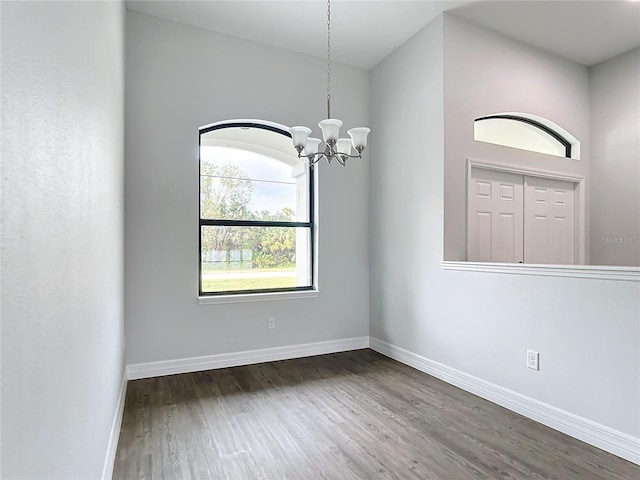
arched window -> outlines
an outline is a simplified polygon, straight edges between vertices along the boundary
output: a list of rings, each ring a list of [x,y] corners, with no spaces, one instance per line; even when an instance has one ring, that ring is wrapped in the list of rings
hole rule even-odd
[[[578,158],[576,146],[578,142],[566,132],[558,126],[543,118],[525,114],[505,114],[487,115],[474,120],[474,140],[526,150],[545,154],[570,158]]]
[[[314,237],[313,172],[292,147],[288,127],[269,122],[237,120],[218,123],[200,128],[200,250],[199,294],[208,295],[306,290],[313,290],[313,241]]]

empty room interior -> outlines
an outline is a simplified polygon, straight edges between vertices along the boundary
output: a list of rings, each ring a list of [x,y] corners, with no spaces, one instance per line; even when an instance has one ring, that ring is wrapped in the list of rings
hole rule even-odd
[[[1,477],[7,480],[252,479],[446,479],[640,480],[640,1],[587,1],[175,1],[99,1],[1,1]]]

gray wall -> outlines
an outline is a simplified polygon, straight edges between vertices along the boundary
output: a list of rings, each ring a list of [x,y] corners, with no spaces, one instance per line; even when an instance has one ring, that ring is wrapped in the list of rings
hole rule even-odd
[[[1,2],[2,59],[2,344],[2,479],[100,479],[123,375],[122,248],[124,3],[117,2]]]
[[[640,54],[640,48],[638,48],[590,68],[591,116],[591,179],[591,264],[640,266]]]
[[[371,111],[371,134],[370,211],[371,232],[370,237],[370,336],[416,351],[428,336],[424,330],[428,325],[422,321],[426,306],[439,303],[423,282],[439,274],[442,246],[443,195],[443,58],[442,17],[440,16],[380,63],[371,71],[371,92],[373,101]]]
[[[629,282],[529,276],[443,270],[444,152],[452,146],[445,143],[443,90],[449,64],[449,44],[463,41],[454,34],[460,31],[460,25],[449,31],[451,18],[447,15],[434,21],[372,70],[371,76],[372,110],[371,187],[371,296],[370,323],[371,336],[501,386],[636,437],[640,436],[640,358],[640,285]],[[537,372],[525,367],[526,349],[540,351],[542,369]],[[456,94],[445,89],[446,96]]]
[[[497,162],[513,166],[581,176],[586,179],[588,199],[589,165],[589,83],[588,68],[488,31],[452,16],[448,16],[445,33],[445,158],[445,228],[444,259],[449,260],[466,260],[466,164],[469,157],[478,160]],[[559,125],[580,141],[581,160],[576,160],[552,156],[474,141],[473,136],[474,118],[501,112],[522,112],[541,116]]]
[[[308,125],[318,134],[317,122],[325,117],[326,66],[323,60],[301,55],[127,11],[125,218],[125,309],[128,364],[142,363],[368,335],[368,159],[344,167],[319,165],[319,298],[220,305],[199,305],[197,301],[198,249],[198,127],[214,122],[238,118],[255,118],[290,125]],[[332,113],[350,126],[369,125],[369,77],[367,71],[334,65],[332,79]],[[277,330],[267,330],[267,316],[277,317]]]

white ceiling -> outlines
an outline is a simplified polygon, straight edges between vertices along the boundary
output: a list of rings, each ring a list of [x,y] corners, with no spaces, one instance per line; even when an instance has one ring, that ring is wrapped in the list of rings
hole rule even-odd
[[[189,25],[326,59],[327,11],[326,1],[307,0],[279,1],[253,1],[249,0],[223,1],[167,1],[127,0],[128,9]],[[375,65],[441,13],[444,9],[462,5],[466,1],[403,1],[399,0],[367,1],[332,0],[332,59],[340,63],[368,69]]]
[[[332,59],[337,62],[368,69],[374,66],[442,12],[448,11],[462,18],[585,65],[590,66],[640,45],[640,1],[621,0],[581,1],[471,1],[393,0],[332,0]],[[315,0],[256,1],[250,0],[220,1],[201,1],[179,0],[169,1],[127,0],[127,9],[185,24],[326,59],[326,2]]]
[[[450,13],[495,31],[587,66],[592,66],[610,58],[640,46],[640,2],[627,0],[579,1],[537,1],[487,1],[465,5]]]

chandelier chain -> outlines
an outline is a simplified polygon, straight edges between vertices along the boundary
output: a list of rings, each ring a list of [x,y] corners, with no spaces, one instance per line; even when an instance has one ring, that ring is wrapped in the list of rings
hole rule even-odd
[[[331,11],[330,0],[327,0],[327,118],[331,118],[331,91],[330,93],[331,81]]]
[[[354,158],[361,159],[366,145],[367,136],[371,129],[365,127],[351,128],[347,133],[351,138],[340,138],[339,128],[344,124],[338,119],[332,118],[331,109],[331,0],[327,0],[327,118],[318,124],[321,129],[325,144],[321,148],[321,140],[316,138],[308,138],[312,131],[307,127],[302,126],[290,128],[291,137],[299,158],[307,158],[309,168],[313,168],[315,164],[325,158],[329,164],[333,160],[345,167],[348,159]],[[356,154],[351,154],[352,150],[356,150]]]

